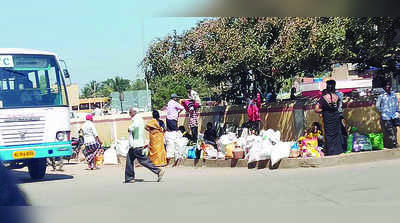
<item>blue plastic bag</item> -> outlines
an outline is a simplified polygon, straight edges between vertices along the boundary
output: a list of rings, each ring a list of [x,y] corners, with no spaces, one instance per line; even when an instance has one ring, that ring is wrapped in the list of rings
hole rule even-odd
[[[195,159],[196,157],[196,146],[194,146],[194,147],[188,150],[187,158],[190,159]]]

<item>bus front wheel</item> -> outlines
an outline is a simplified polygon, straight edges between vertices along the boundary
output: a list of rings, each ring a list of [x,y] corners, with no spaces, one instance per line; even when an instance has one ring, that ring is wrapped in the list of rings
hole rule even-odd
[[[45,176],[47,163],[45,158],[35,158],[37,159],[33,159],[29,160],[28,165],[28,170],[30,175],[32,179],[41,179]]]

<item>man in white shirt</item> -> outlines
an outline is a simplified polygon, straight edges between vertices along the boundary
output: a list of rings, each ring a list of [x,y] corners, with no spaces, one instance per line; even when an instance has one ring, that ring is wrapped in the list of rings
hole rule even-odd
[[[129,110],[129,114],[132,120],[132,122],[128,129],[129,135],[129,150],[126,158],[125,179],[124,183],[135,183],[134,160],[138,159],[139,163],[143,166],[147,168],[158,176],[157,182],[160,182],[164,174],[164,170],[159,168],[154,165],[144,153],[143,150],[145,146],[145,123],[142,117],[136,116],[136,110],[132,108]]]

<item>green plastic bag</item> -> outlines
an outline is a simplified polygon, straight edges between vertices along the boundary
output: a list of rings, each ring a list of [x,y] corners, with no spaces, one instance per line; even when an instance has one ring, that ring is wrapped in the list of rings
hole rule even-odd
[[[353,149],[353,134],[350,134],[347,139],[347,148],[346,153],[351,153]]]
[[[368,134],[368,135],[372,144],[373,149],[377,150],[381,150],[384,149],[383,140],[383,134],[381,133],[372,133]]]

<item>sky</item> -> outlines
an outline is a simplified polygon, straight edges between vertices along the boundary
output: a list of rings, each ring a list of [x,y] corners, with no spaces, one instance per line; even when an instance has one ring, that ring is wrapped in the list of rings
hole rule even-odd
[[[175,29],[179,34],[195,26],[203,18],[197,17],[165,17],[166,11],[168,15],[175,10],[184,10],[188,5],[192,7],[196,5],[196,0],[168,0],[168,4],[164,1],[144,1],[134,0],[128,1],[114,0],[107,3],[100,3],[96,1],[71,0],[67,1],[40,0],[26,0],[24,1],[9,1],[2,3],[0,48],[24,48],[46,50],[54,52],[67,63],[72,83],[77,83],[81,87],[92,80],[100,81],[117,76],[121,76],[133,80],[137,78],[143,78],[143,73],[138,66],[145,54],[146,49],[153,40],[164,37]]]

